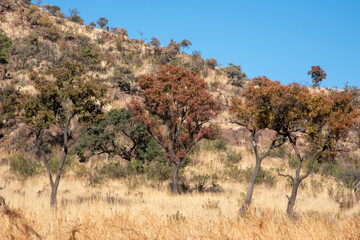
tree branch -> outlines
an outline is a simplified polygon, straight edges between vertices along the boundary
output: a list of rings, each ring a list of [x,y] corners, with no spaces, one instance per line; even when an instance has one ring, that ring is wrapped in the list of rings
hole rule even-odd
[[[278,175],[282,177],[286,177],[290,178],[293,183],[294,183],[294,179],[291,175],[287,174],[284,174],[280,173],[280,171],[278,167],[277,169]]]

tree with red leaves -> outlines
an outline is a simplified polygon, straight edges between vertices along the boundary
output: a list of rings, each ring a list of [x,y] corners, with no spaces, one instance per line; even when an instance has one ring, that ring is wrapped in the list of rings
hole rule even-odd
[[[138,84],[143,91],[144,99],[141,101],[133,99],[129,105],[135,116],[137,121],[143,123],[146,129],[155,140],[165,151],[172,167],[172,190],[173,194],[178,194],[178,175],[179,169],[185,157],[201,139],[215,139],[218,135],[218,129],[208,122],[220,113],[221,109],[220,101],[212,96],[208,89],[207,83],[196,73],[177,66],[168,65],[158,71],[156,76],[146,75],[140,76]]]
[[[310,74],[312,79],[313,85],[315,87],[319,87],[319,86],[323,79],[326,79],[327,75],[323,69],[319,66],[312,66],[310,71],[307,72],[309,76]]]

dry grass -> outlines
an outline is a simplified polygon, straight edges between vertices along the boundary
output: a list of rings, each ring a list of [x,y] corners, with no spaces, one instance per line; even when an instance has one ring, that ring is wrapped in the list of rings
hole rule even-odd
[[[286,205],[286,195],[291,190],[284,179],[279,178],[275,188],[259,185],[255,188],[252,212],[243,217],[238,216],[237,212],[246,190],[246,184],[228,180],[219,182],[224,189],[224,193],[196,193],[171,196],[166,184],[154,187],[147,182],[133,189],[127,180],[110,180],[97,187],[88,187],[86,179],[75,178],[71,173],[62,179],[58,193],[58,211],[52,210],[49,205],[50,190],[48,180],[45,176],[33,178],[25,182],[19,181],[9,174],[8,166],[0,166],[0,187],[4,181],[8,181],[7,187],[0,194],[5,197],[8,207],[1,207],[0,216],[2,223],[0,230],[0,239],[360,239],[359,204],[341,213],[338,203],[329,197],[327,187],[339,188],[334,181],[315,175],[306,180],[306,184],[299,192],[296,210],[299,215],[296,219],[288,219],[284,212]],[[188,166],[188,174],[210,174],[221,171],[224,167],[222,156],[218,153],[200,152],[197,157],[198,162]],[[251,165],[251,154],[242,148],[243,160],[238,164],[242,167]],[[263,167],[267,168],[278,163],[279,159],[269,159]],[[323,188],[313,190],[312,181],[321,181]],[[8,157],[2,154],[1,158]]]

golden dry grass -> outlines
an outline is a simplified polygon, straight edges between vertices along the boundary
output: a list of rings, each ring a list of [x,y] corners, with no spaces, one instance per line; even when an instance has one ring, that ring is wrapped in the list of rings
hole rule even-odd
[[[257,185],[254,193],[251,213],[241,217],[236,214],[246,191],[246,184],[228,180],[218,181],[225,191],[221,193],[195,193],[173,196],[169,191],[166,183],[158,185],[148,182],[141,184],[135,188],[128,182],[136,179],[122,180],[109,180],[98,187],[88,187],[86,179],[76,178],[71,172],[63,177],[58,192],[58,208],[56,212],[49,207],[50,188],[46,176],[31,178],[25,182],[17,180],[9,172],[9,166],[0,166],[0,187],[7,180],[7,187],[0,192],[9,206],[0,208],[0,216],[2,223],[0,230],[0,239],[359,239],[360,207],[356,204],[345,211],[340,211],[339,204],[328,195],[329,188],[340,189],[344,194],[348,192],[332,180],[323,178],[315,174],[305,181],[304,187],[300,189],[296,206],[297,219],[290,219],[285,215],[286,201],[285,194],[289,194],[290,189],[285,180],[280,177],[275,187]],[[222,171],[224,167],[222,154],[202,151],[196,156],[197,162],[188,166],[186,177],[196,174],[211,174]],[[238,148],[243,154],[243,160],[239,163],[240,167],[252,166],[252,154],[243,148]],[[264,161],[264,169],[281,163],[281,159],[270,158]],[[314,188],[313,181],[322,183],[321,188]]]

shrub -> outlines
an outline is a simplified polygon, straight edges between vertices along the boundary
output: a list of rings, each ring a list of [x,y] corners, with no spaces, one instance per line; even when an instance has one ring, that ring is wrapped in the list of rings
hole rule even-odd
[[[229,83],[234,86],[238,87],[242,87],[244,80],[248,78],[247,77],[245,73],[243,73],[241,67],[231,63],[228,64],[230,65],[226,67],[222,70],[225,72],[229,79]]]
[[[206,62],[206,63],[210,69],[215,69],[215,68],[218,64],[217,60],[213,58],[209,58],[211,59],[207,59]]]
[[[45,37],[46,38],[53,42],[56,42],[58,40],[59,36],[59,34],[57,28],[54,26],[50,26],[52,27],[44,27],[43,29]]]
[[[223,174],[225,177],[229,177],[234,180],[239,181],[241,181],[243,178],[243,171],[236,165],[231,164],[227,164],[225,169],[223,170]]]
[[[183,215],[178,211],[176,213],[171,215],[167,215],[168,218],[170,222],[176,222],[174,223],[183,222],[185,221],[185,216]]]
[[[127,171],[126,166],[123,165],[118,162],[114,163],[112,163],[104,165],[101,169],[100,172],[100,174],[113,179],[125,178],[127,175]]]
[[[290,168],[294,168],[294,170],[297,166],[298,162],[297,162],[298,160],[296,156],[295,155],[291,155],[288,159],[288,163]]]
[[[172,171],[171,167],[166,163],[168,162],[155,161],[151,161],[148,165],[146,169],[147,178],[154,181],[158,182],[162,182],[168,180],[171,176]]]
[[[196,175],[192,177],[192,181],[195,182],[195,189],[200,193],[206,192],[205,191],[207,187],[207,182],[210,178],[211,177],[207,174],[202,174],[200,175]]]
[[[117,39],[115,43],[116,47],[116,49],[120,52],[121,52],[125,49],[123,49],[123,45],[121,39]]]
[[[48,11],[54,16],[60,17],[64,17],[63,13],[61,11],[60,7],[58,6],[46,4],[42,5],[42,7]]]
[[[121,90],[129,94],[132,94],[136,92],[137,90],[136,83],[138,79],[135,77],[130,69],[126,67],[119,67],[114,70],[112,80],[118,85]]]
[[[77,38],[78,42],[81,47],[85,47],[90,44],[90,38],[84,35],[78,35]]]
[[[99,27],[103,29],[108,23],[108,19],[107,19],[104,17],[100,17],[98,21],[97,20],[97,25],[98,23]]]
[[[234,151],[236,150],[229,149],[226,153],[226,158],[228,162],[229,160],[229,162],[234,164],[239,163],[242,159],[242,153],[240,152]]]
[[[212,200],[208,199],[202,206],[203,208],[208,209],[218,209],[219,207],[219,205],[220,201]]]
[[[53,174],[55,174],[57,172],[59,165],[61,161],[61,159],[59,157],[55,156],[47,163],[49,163],[50,169]],[[63,166],[63,171],[64,173],[70,170],[71,166],[75,161],[75,160],[74,156],[70,155],[68,155],[65,160],[64,167]]]
[[[97,42],[99,45],[103,45],[105,42],[103,38],[101,38],[97,40]]]
[[[269,186],[274,186],[276,183],[276,178],[272,173],[270,170],[265,170],[267,169],[260,168],[258,175],[256,179],[255,183],[260,184],[265,184]],[[251,167],[249,167],[244,170],[243,171],[243,176],[245,181],[248,182],[250,181],[251,176],[253,172],[253,168]]]
[[[9,61],[9,52],[12,47],[12,43],[10,38],[5,35],[5,34],[0,32],[0,64],[7,64]]]
[[[43,16],[39,18],[38,23],[40,26],[45,27],[51,27],[53,25],[53,21],[48,18],[50,17],[46,16]]]
[[[41,164],[32,159],[26,157],[20,154],[19,154],[10,158],[10,171],[21,178],[25,180],[29,177],[31,177],[37,175],[41,172]]]
[[[272,151],[270,151],[269,156],[272,157],[280,158],[284,158],[288,155],[289,151],[288,153],[288,148],[284,145],[281,146],[277,148],[272,149]]]
[[[354,166],[340,167],[336,165],[333,165],[333,168],[331,172],[332,176],[333,176],[338,180],[344,183],[344,185],[348,188],[353,188],[354,186],[360,178],[360,166]]]
[[[81,48],[80,49],[80,54],[83,59],[84,63],[87,64],[95,64],[99,62],[99,53],[97,49],[92,45],[87,45],[89,46],[85,46]]]
[[[228,139],[227,141],[224,137],[220,137],[214,140],[203,140],[202,147],[204,150],[209,151],[226,151],[228,143]]]
[[[79,16],[80,12],[75,8],[76,9],[69,9],[70,15],[66,18],[69,20],[82,25],[84,21],[84,19],[83,19]]]

